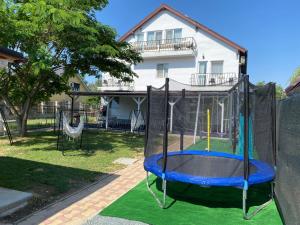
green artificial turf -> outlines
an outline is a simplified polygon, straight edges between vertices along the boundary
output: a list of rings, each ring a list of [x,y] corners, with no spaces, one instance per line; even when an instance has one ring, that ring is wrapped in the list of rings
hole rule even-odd
[[[213,151],[223,152],[232,153],[232,144],[230,140],[228,139],[211,138],[210,142],[210,150]],[[188,147],[187,149],[196,150],[205,150],[207,147],[207,139],[201,139],[203,140],[199,140],[194,144]]]
[[[168,183],[167,209],[161,209],[153,197],[148,191],[144,180],[140,184],[109,206],[103,210],[100,214],[104,216],[110,216],[123,218],[131,220],[135,220],[154,225],[238,225],[242,224],[261,225],[278,225],[282,224],[278,211],[274,202],[257,214],[255,217],[248,221],[243,219],[243,213],[241,208],[242,204],[242,190],[233,188],[207,188],[179,183]],[[265,184],[249,188],[248,203],[250,206],[250,212],[254,210],[255,206],[259,205],[268,199],[269,185]],[[162,198],[162,194],[160,189],[161,185],[160,180],[156,179],[152,181],[152,189]]]

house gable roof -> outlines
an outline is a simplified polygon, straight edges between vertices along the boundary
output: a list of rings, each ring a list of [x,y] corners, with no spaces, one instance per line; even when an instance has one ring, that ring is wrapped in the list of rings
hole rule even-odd
[[[298,77],[294,83],[289,85],[285,90],[285,91],[287,95],[292,94],[295,90],[299,90],[300,86],[300,77]]]
[[[20,61],[24,60],[24,58],[22,54],[13,50],[3,47],[0,47],[0,59],[11,60],[16,61],[20,60]]]
[[[165,4],[162,4],[161,6],[151,13],[130,30],[126,33],[120,38],[120,41],[124,41],[131,35],[143,26],[143,25],[162,11],[166,10],[193,25],[198,29],[199,29],[209,34],[215,38],[221,41],[234,48],[243,53],[247,52],[247,50],[239,45],[221,35],[205,26],[194,20],[186,16],[180,12],[176,10]]]

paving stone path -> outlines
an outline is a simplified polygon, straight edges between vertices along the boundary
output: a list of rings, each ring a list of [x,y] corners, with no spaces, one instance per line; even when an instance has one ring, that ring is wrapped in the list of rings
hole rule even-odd
[[[101,210],[126,193],[146,177],[143,167],[143,160],[138,160],[138,161],[124,169],[119,171],[112,175],[107,176],[94,186],[80,192],[76,195],[68,198],[34,214],[17,224],[25,225],[34,224],[52,225],[75,224],[73,225],[81,224],[98,214]]]

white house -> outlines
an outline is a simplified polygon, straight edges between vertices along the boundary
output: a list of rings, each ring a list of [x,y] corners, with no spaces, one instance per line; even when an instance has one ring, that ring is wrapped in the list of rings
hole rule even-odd
[[[145,106],[145,97],[147,86],[161,87],[164,83],[166,77],[181,83],[185,84],[194,89],[206,91],[223,91],[227,90],[235,84],[241,74],[246,74],[247,60],[247,50],[242,47],[183,14],[164,4],[163,4],[120,38],[120,40],[129,42],[136,50],[140,52],[144,61],[131,67],[139,76],[131,83],[124,83],[112,77],[108,74],[103,74],[102,79],[102,85],[99,89],[103,92],[111,93],[110,98],[107,98],[108,110],[108,114],[109,118],[120,119],[129,119],[133,109],[144,110]],[[127,96],[125,93],[131,93]]]

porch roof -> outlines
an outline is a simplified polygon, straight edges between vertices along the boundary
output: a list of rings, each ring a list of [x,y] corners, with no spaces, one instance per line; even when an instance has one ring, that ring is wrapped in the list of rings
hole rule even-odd
[[[99,92],[91,91],[83,92],[80,91],[76,92],[71,92],[70,95],[73,96],[146,96],[147,94],[147,92],[145,91],[105,91]]]

